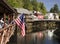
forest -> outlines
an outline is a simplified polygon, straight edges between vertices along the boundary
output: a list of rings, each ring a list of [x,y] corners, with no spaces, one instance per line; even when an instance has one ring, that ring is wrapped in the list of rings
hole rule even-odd
[[[12,7],[17,8],[23,8],[27,9],[31,11],[39,11],[43,13],[44,15],[48,12],[54,13],[58,13],[60,16],[60,11],[58,5],[56,4],[52,7],[51,7],[50,11],[47,11],[47,10],[43,2],[39,2],[36,0],[7,0],[7,1]]]

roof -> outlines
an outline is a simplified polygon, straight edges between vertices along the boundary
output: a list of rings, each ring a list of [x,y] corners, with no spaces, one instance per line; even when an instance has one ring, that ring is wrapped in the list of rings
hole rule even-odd
[[[27,9],[21,8],[20,8],[16,8],[18,13],[20,13],[31,14],[33,12],[28,10]]]
[[[4,13],[3,12],[7,13],[11,13],[15,12],[14,8],[13,8],[9,5],[8,4],[6,1],[7,0],[0,0],[0,13]]]

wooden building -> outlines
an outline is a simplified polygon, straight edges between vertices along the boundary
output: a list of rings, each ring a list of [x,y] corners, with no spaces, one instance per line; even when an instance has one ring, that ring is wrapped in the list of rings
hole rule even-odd
[[[12,22],[14,19],[17,12],[16,11],[16,10],[9,5],[7,4],[6,0],[0,0],[0,21],[2,17],[4,22],[4,27],[0,28],[0,44],[7,44],[5,43],[9,42],[10,37],[12,36],[14,32],[15,26],[16,25],[12,24]],[[6,24],[7,24],[7,25],[6,26]]]

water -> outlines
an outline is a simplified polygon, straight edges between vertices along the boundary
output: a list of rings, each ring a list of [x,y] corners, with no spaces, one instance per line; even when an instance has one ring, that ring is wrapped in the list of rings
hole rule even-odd
[[[48,37],[50,36],[46,33],[47,34],[40,33],[42,32],[39,32],[35,33],[28,34],[24,37],[18,37],[17,42],[17,44],[60,44],[52,35],[52,37]]]
[[[48,30],[48,35],[51,39],[52,38],[54,30]]]
[[[38,32],[34,33],[26,34],[26,36],[25,37],[19,36],[19,35],[18,33],[17,39],[15,38],[13,39],[12,37],[13,40],[16,39],[18,41],[12,42],[7,43],[9,44],[60,44],[57,40],[57,39],[53,37],[53,32]],[[51,36],[50,37],[50,35],[51,35]],[[60,41],[60,40],[59,39],[59,41]],[[16,43],[16,42],[17,42],[18,43]]]

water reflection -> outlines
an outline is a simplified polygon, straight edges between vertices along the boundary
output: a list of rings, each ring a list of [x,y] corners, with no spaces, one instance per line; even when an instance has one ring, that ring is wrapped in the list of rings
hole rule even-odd
[[[28,34],[24,37],[18,37],[17,41],[18,39],[17,44],[59,44],[57,40],[52,37],[50,38],[47,33],[45,36],[45,33],[41,32],[39,32],[37,33]]]

